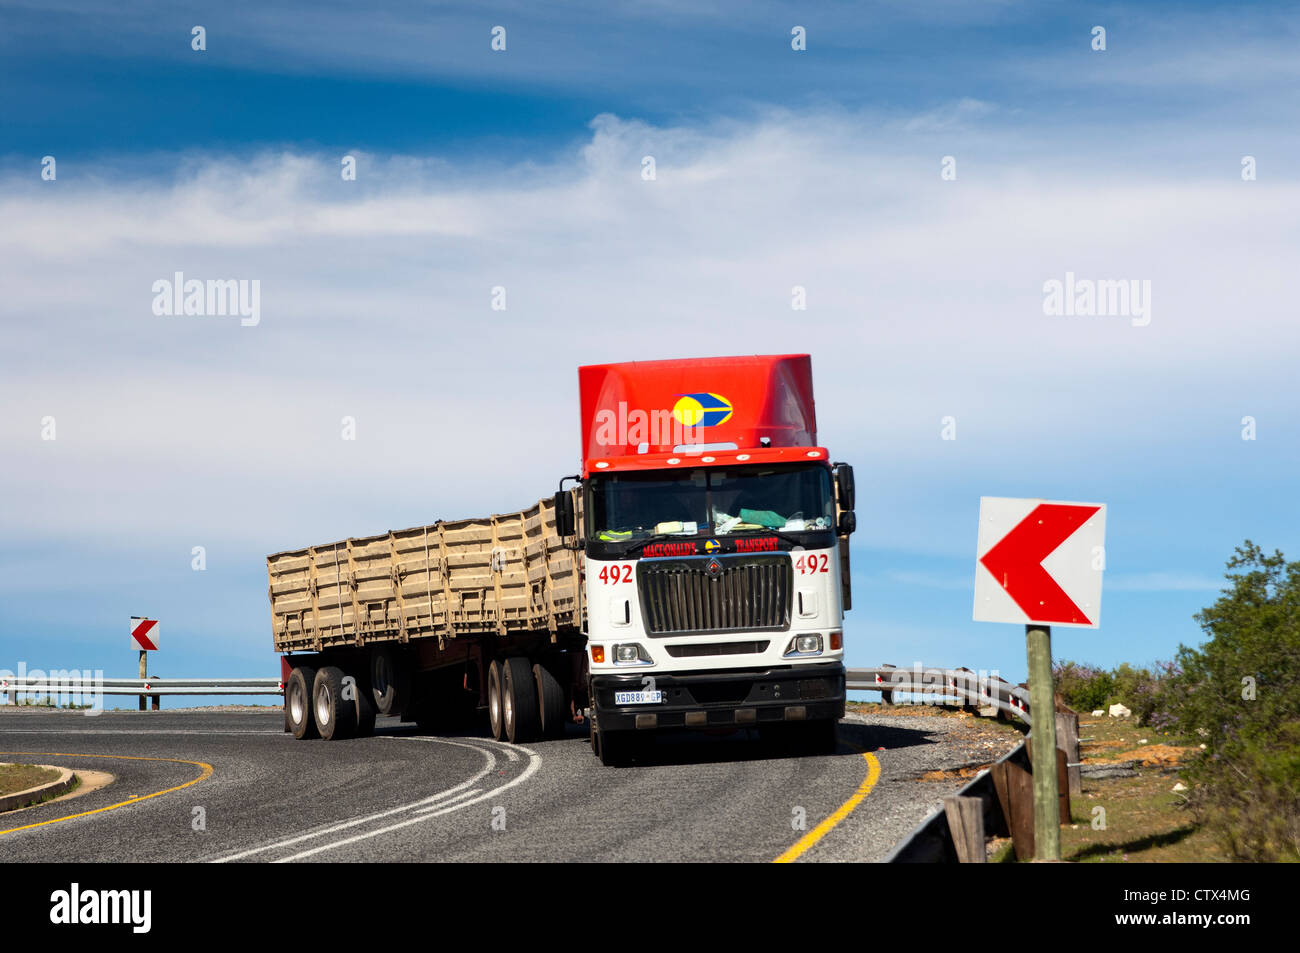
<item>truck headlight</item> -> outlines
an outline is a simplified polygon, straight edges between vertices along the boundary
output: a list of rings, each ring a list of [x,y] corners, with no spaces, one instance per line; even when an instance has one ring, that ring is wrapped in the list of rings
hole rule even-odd
[[[823,643],[821,634],[812,634],[810,635],[798,635],[791,639],[784,654],[786,656],[821,655]]]
[[[623,643],[614,645],[613,654],[613,660],[616,665],[640,665],[653,664],[652,660],[647,651],[638,643]]]

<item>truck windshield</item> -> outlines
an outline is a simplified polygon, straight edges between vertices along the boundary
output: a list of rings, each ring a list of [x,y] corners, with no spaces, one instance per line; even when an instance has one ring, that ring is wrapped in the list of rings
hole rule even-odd
[[[660,535],[720,535],[769,530],[794,532],[830,530],[834,520],[834,501],[829,470],[819,465],[775,466],[766,465],[725,468],[703,468],[615,473],[589,479],[588,533],[592,540],[616,542]]]

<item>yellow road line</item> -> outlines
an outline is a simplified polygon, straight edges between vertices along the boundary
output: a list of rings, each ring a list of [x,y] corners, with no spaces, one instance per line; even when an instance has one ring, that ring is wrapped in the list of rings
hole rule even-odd
[[[35,823],[0,831],[0,835],[47,825],[67,820],[96,814],[129,805],[189,787],[211,776],[214,769],[209,763],[180,759],[114,755],[19,751],[5,751],[1,755],[37,755],[59,757],[97,758],[167,762],[196,765],[202,769],[199,776],[183,784],[97,809]]]
[[[834,812],[773,861],[775,863],[789,863],[794,861],[823,838],[827,833],[846,817],[868,796],[880,777],[881,767],[877,758],[872,753],[864,752],[862,756],[868,764],[867,774],[857,791]]]

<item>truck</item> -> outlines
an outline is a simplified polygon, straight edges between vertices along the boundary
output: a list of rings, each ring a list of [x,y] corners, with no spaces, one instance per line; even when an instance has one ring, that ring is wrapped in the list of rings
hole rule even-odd
[[[272,554],[267,559],[274,648],[281,656],[286,730],[296,738],[340,739],[373,732],[376,715],[398,716],[436,734],[481,731],[483,716],[494,740],[517,744],[564,736],[570,725],[585,725],[593,752],[605,765],[627,765],[659,732],[750,728],[800,753],[832,752],[845,701],[843,613],[851,606],[848,537],[856,530],[853,469],[818,444],[810,355],[794,354],[614,363],[579,367],[582,453],[580,472],[559,479],[557,491],[523,510],[474,519],[440,519],[426,525]]]

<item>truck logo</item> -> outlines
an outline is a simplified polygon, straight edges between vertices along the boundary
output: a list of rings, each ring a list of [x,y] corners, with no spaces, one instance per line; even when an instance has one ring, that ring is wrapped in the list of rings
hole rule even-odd
[[[715,558],[711,558],[706,567],[706,571],[710,577],[717,577],[722,571],[722,564]]]
[[[704,541],[703,546],[704,552],[707,554],[715,553],[721,549],[721,543],[716,539],[711,538],[711,539]]]
[[[734,408],[728,399],[716,393],[704,392],[680,395],[672,410],[672,416],[684,426],[695,427],[709,427],[721,425],[731,418]]]

